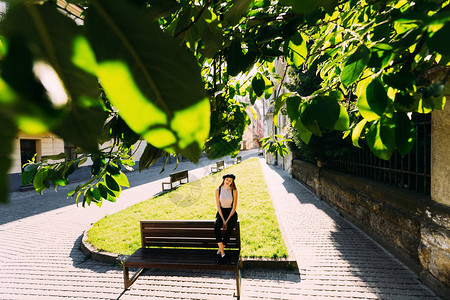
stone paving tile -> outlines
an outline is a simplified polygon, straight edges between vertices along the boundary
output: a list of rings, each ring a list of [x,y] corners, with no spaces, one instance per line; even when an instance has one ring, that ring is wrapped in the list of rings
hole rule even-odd
[[[56,199],[54,194],[50,194],[48,201],[33,192],[13,193],[16,201],[9,206],[9,211],[0,206],[0,289],[0,299],[143,299],[233,299],[236,285],[233,272],[206,271],[146,270],[129,290],[123,291],[122,269],[115,265],[98,262],[88,258],[79,250],[82,232],[99,219],[152,196],[160,191],[162,178],[166,176],[148,172],[150,183],[143,182],[123,192],[117,203],[106,203],[100,208],[96,207],[80,208]],[[244,270],[242,282],[242,299],[438,299],[418,281],[414,274],[354,227],[339,216],[328,206],[283,172],[269,167],[262,163],[274,204],[283,233],[298,262],[299,270],[290,271],[274,270]],[[204,161],[199,167],[188,163],[180,165],[180,169],[189,168],[192,174],[198,178],[208,175],[211,161]],[[37,213],[33,215],[22,211],[31,206]],[[40,208],[34,201],[49,207]],[[60,191],[63,195],[71,188]]]
[[[294,253],[298,264],[301,280],[297,287],[303,292],[301,296],[328,297],[390,299],[394,297],[406,297],[410,299],[438,299],[435,295],[417,279],[416,275],[357,228],[340,216],[324,202],[319,200],[306,188],[283,172],[267,165],[261,160],[262,165],[266,179],[270,178],[269,191],[272,197],[285,240]]]

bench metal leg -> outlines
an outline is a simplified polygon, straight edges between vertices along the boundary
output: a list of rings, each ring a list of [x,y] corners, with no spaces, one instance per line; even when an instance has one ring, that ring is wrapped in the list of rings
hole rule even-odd
[[[238,267],[236,271],[236,295],[238,299],[240,299],[241,285],[241,280],[242,276],[240,267]]]
[[[129,275],[129,268],[124,266],[123,267],[124,284],[124,288],[127,289],[133,284],[144,269],[145,268],[140,268],[132,277],[130,280]]]

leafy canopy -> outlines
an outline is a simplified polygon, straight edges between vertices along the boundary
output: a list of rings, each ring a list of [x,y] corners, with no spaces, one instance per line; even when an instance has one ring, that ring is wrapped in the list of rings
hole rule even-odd
[[[79,158],[62,162],[62,155],[28,163],[24,170],[24,184],[32,182],[40,193],[52,183],[55,187],[66,184],[69,176],[87,157],[92,160],[92,178],[75,189],[71,194],[85,203],[101,203],[103,199],[114,201],[123,186],[128,184],[121,168],[133,166],[134,144],[142,138],[149,142],[139,166],[146,168],[163,155],[180,154],[195,162],[204,150],[210,158],[237,154],[246,125],[250,122],[245,110],[245,97],[251,103],[263,98],[272,98],[276,116],[285,107],[291,123],[304,142],[333,129],[351,136],[356,147],[363,137],[377,156],[387,160],[396,148],[402,155],[411,149],[415,136],[409,112],[427,113],[444,107],[450,50],[450,20],[449,1],[337,0],[316,1],[298,0],[195,0],[101,0],[71,1],[72,5],[62,5],[52,1],[24,1],[12,1],[1,24],[0,131],[2,141],[0,149],[0,200],[5,202],[7,191],[7,171],[11,163],[9,157],[16,131],[34,134],[51,131],[79,148]],[[287,77],[278,75],[283,64],[299,71],[317,70],[321,83],[307,96],[294,93],[281,95],[272,87]],[[264,141],[267,148],[282,155],[286,153],[283,139],[272,137]],[[112,145],[97,147],[106,141],[112,141]],[[350,120],[349,112],[357,117]]]

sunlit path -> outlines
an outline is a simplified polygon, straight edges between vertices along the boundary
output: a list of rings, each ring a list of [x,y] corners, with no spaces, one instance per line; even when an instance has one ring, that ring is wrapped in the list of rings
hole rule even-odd
[[[123,192],[117,203],[106,203],[100,208],[93,206],[84,209],[70,204],[8,222],[0,226],[0,299],[56,299],[62,297],[74,299],[142,299],[142,297],[168,299],[233,299],[235,281],[233,273],[205,271],[147,270],[129,290],[123,291],[122,271],[118,266],[95,261],[85,256],[79,249],[82,232],[99,219],[160,192],[162,179],[168,175],[162,174],[147,183],[142,183]],[[413,274],[332,210],[284,172],[262,164],[267,183],[281,224],[299,265],[300,271],[245,270],[242,285],[242,299],[253,299],[274,298],[278,299],[339,298],[377,299],[381,298],[434,299],[433,294],[416,279]],[[208,169],[212,161],[191,169],[192,176],[199,178],[209,174]],[[10,203],[9,213],[17,213],[14,209],[21,210],[20,206]],[[255,151],[247,156],[257,156]],[[1,215],[7,213],[4,206]],[[188,168],[188,164],[179,166]]]

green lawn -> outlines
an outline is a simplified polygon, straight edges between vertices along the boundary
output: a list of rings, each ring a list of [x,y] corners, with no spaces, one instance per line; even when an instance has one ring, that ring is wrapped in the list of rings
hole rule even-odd
[[[266,185],[258,158],[251,158],[241,163],[227,168],[220,172],[182,186],[165,194],[150,199],[137,204],[112,215],[107,216],[94,224],[88,233],[90,243],[98,249],[119,254],[131,254],[140,247],[139,221],[144,219],[151,220],[192,220],[196,219],[213,220],[216,214],[214,191],[221,184],[223,174],[231,172],[236,175],[236,184],[239,192],[238,213],[241,226],[241,237],[242,249],[241,256],[246,257],[253,257],[274,258],[287,257],[287,252],[268,190]]]

